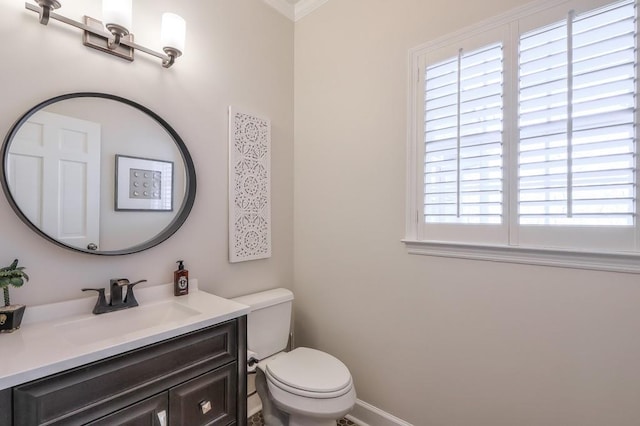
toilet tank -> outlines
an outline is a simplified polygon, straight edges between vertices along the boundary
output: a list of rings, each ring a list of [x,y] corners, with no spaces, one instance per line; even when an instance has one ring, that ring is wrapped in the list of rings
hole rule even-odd
[[[251,310],[247,318],[247,331],[248,349],[257,353],[258,359],[263,359],[285,349],[288,341],[291,325],[291,318],[293,294],[289,289],[278,288],[261,292],[250,294],[232,299],[236,302],[250,306]]]

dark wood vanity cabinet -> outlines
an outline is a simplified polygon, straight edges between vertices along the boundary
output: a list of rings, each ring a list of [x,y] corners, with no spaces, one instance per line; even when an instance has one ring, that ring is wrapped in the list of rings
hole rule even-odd
[[[234,425],[247,426],[246,391],[246,316],[203,329],[14,387],[12,391],[0,391],[0,408],[11,407],[14,415],[0,414],[0,426],[71,425],[110,426],[120,425],[133,426],[211,426]]]

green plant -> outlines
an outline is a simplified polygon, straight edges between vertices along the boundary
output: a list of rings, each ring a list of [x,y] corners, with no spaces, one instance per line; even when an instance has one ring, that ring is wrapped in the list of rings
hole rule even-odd
[[[24,284],[24,282],[29,280],[28,275],[24,271],[25,267],[18,267],[18,259],[15,259],[10,265],[2,268],[0,268],[0,288],[2,288],[4,295],[4,302],[5,306],[10,306],[9,286],[20,287]]]

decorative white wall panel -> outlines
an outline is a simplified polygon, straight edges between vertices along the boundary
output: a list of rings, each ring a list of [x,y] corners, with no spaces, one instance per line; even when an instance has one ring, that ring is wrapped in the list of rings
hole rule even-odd
[[[271,136],[270,121],[241,111],[231,106],[229,110],[229,261],[235,262],[271,257],[270,181],[271,175],[270,166]]]

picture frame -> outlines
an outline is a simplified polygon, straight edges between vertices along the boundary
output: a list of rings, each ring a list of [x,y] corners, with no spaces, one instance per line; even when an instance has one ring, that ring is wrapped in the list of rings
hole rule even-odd
[[[115,157],[115,211],[139,211],[168,212],[173,211],[173,161],[128,156],[118,154]]]

